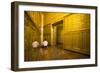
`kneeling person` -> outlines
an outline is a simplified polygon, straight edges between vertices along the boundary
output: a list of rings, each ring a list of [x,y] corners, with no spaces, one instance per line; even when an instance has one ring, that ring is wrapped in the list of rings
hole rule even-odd
[[[45,40],[44,40],[42,45],[43,45],[44,48],[47,48],[48,46],[48,42]]]

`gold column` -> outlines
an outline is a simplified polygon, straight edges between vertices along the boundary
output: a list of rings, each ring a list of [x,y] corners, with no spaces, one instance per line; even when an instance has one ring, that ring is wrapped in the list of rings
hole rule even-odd
[[[53,35],[54,37],[53,32],[53,28],[52,23],[50,27],[51,29],[51,44],[53,47]]]
[[[41,45],[43,41],[43,31],[44,19],[44,15],[45,14],[41,13]]]

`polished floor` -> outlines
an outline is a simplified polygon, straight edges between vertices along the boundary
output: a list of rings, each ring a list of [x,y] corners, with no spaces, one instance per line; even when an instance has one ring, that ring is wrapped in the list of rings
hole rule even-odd
[[[37,48],[29,50],[25,50],[25,54],[24,57],[25,57],[24,61],[37,61],[50,60],[58,60],[71,59],[80,59],[89,58],[89,56],[87,55],[82,54],[74,52],[73,52],[66,50],[55,47],[49,47],[47,48]]]

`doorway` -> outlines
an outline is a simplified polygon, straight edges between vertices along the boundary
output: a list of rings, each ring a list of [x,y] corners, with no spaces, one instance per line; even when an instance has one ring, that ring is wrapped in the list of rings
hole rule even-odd
[[[61,21],[63,20],[59,21],[53,24],[53,41],[55,42],[53,42],[55,46],[62,48],[63,48],[63,21]]]

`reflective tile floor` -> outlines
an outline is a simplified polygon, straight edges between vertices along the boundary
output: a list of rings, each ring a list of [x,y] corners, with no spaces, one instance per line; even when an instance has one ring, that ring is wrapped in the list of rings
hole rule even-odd
[[[47,48],[37,48],[29,50],[25,50],[25,53],[24,58],[25,56],[24,60],[27,61],[37,61],[50,60],[59,60],[72,59],[80,59],[89,58],[89,56],[78,53],[73,52],[65,50],[60,48],[54,47],[49,47]]]

